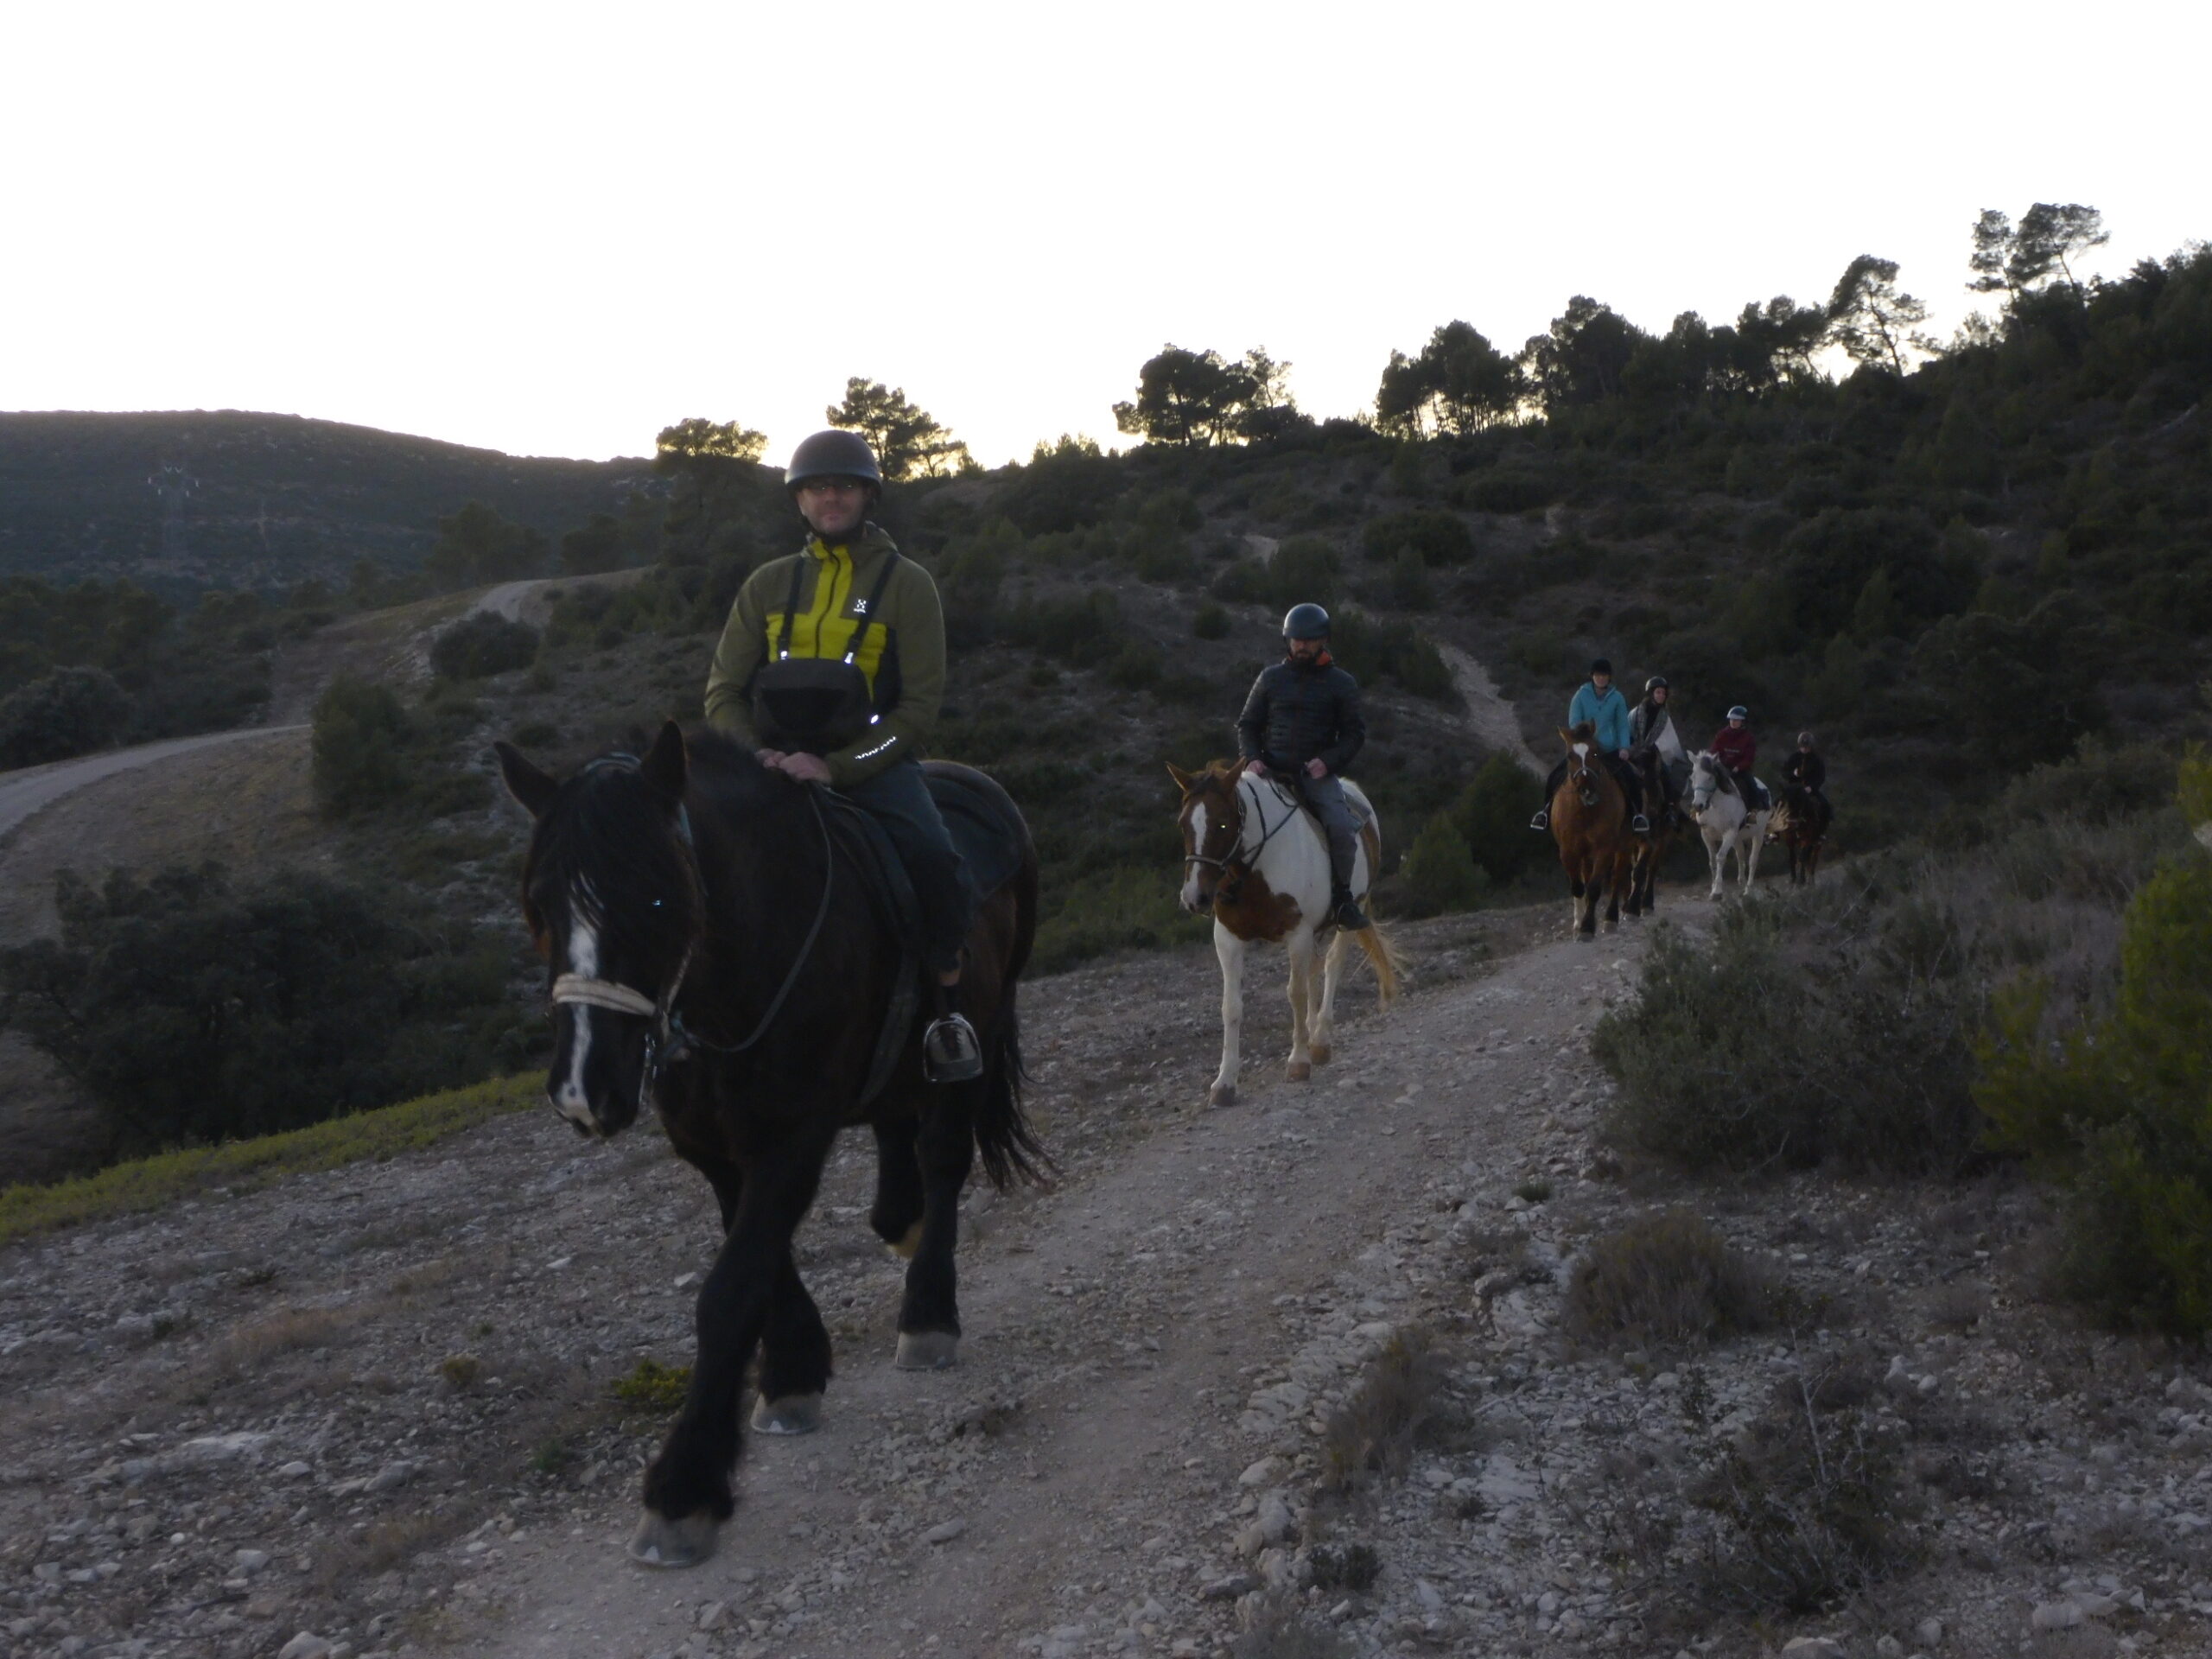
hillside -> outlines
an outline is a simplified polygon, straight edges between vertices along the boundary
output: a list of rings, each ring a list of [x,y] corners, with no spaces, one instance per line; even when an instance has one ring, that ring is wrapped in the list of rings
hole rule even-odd
[[[474,499],[551,537],[619,505],[629,492],[652,487],[648,461],[592,461],[516,456],[323,420],[228,410],[144,413],[0,413],[0,575],[35,575],[54,580],[127,577],[146,588],[178,594],[202,588],[289,588],[310,579],[343,588],[355,560],[365,557],[395,571],[414,569],[436,540],[435,519]]]

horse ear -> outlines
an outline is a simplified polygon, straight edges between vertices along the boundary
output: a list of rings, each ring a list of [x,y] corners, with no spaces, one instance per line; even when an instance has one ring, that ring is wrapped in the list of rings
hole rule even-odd
[[[1187,794],[1190,791],[1192,780],[1192,775],[1169,761],[1166,766],[1179,791]]]
[[[1558,734],[1564,747],[1571,750],[1575,741],[1572,733],[1565,728],[1557,728]]]
[[[512,796],[536,819],[543,817],[557,790],[557,783],[505,741],[498,741],[493,746],[505,786]]]
[[[682,800],[688,780],[688,760],[682,730],[673,720],[666,721],[641,763],[641,772],[649,786],[670,802]]]

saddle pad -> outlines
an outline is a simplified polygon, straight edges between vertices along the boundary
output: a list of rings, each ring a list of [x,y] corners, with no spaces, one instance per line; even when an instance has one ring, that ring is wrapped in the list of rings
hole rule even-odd
[[[925,777],[980,899],[1001,889],[1020,868],[1030,840],[1018,809],[1003,788],[985,773],[957,763],[933,760],[924,763]]]

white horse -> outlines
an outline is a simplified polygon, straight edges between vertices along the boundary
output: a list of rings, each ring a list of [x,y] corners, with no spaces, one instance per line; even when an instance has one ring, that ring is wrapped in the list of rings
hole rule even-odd
[[[1722,898],[1724,861],[1732,852],[1738,859],[1741,890],[1747,893],[1753,883],[1771,809],[1752,810],[1738,791],[1732,773],[1714,753],[1705,750],[1693,759],[1688,804],[1689,816],[1698,823],[1711,861],[1713,880],[1709,899]]]
[[[1385,1005],[1397,992],[1400,964],[1379,925],[1354,932],[1335,928],[1330,918],[1331,868],[1326,839],[1319,825],[1292,797],[1286,785],[1245,773],[1233,762],[1217,761],[1195,774],[1168,767],[1183,797],[1178,813],[1185,845],[1185,876],[1179,900],[1188,912],[1214,916],[1214,941],[1223,977],[1223,1052],[1208,1102],[1218,1107],[1234,1103],[1239,1065],[1244,963],[1249,944],[1262,941],[1285,944],[1289,956],[1292,1037],[1286,1077],[1302,1082],[1331,1057],[1335,994],[1355,941],[1370,961]],[[1379,830],[1371,804],[1357,785],[1346,780],[1344,791],[1363,820],[1351,884],[1354,897],[1364,904],[1380,858]],[[1332,929],[1317,988],[1314,971],[1318,932]]]

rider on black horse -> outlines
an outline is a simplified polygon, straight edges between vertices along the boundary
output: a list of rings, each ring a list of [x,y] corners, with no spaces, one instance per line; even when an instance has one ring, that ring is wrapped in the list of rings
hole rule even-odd
[[[1815,805],[1823,829],[1833,820],[1833,808],[1824,794],[1825,761],[1816,750],[1814,733],[1802,730],[1797,735],[1797,747],[1783,766],[1783,778],[1789,785],[1803,789]]]
[[[866,517],[880,493],[882,475],[868,442],[851,432],[828,429],[799,443],[787,468],[786,486],[812,533],[803,550],[757,569],[740,589],[715,652],[703,700],[709,725],[755,748],[760,761],[803,783],[827,785],[866,810],[882,826],[908,872],[919,908],[924,963],[937,981],[937,1014],[925,1033],[924,1053],[931,1080],[953,1083],[981,1076],[983,1060],[976,1032],[957,1008],[962,953],[978,899],[924,776],[919,764],[938,715],[945,673],[945,632],[937,587],[923,567],[900,556],[890,537]]]
[[[1631,749],[1638,758],[1648,756],[1654,763],[1664,813],[1673,822],[1683,788],[1687,785],[1691,765],[1688,751],[1675,727],[1669,705],[1670,686],[1665,677],[1655,675],[1647,680],[1643,697],[1630,715]]]
[[[1237,722],[1239,753],[1247,772],[1289,785],[1320,821],[1328,841],[1332,875],[1331,916],[1339,927],[1357,931],[1370,925],[1351,892],[1359,825],[1342,786],[1341,773],[1358,753],[1367,734],[1357,680],[1332,661],[1327,649],[1331,619],[1319,604],[1302,603],[1291,607],[1281,625],[1287,658],[1261,671]]]
[[[1588,683],[1579,688],[1571,702],[1567,722],[1569,731],[1586,721],[1595,728],[1595,747],[1622,786],[1630,810],[1632,832],[1640,835],[1649,834],[1651,826],[1642,807],[1642,785],[1630,759],[1632,745],[1628,705],[1619,690],[1613,686],[1611,661],[1601,658],[1592,662]],[[1548,805],[1566,779],[1569,763],[1563,758],[1546,780],[1544,801],[1529,822],[1531,830],[1548,830]]]

